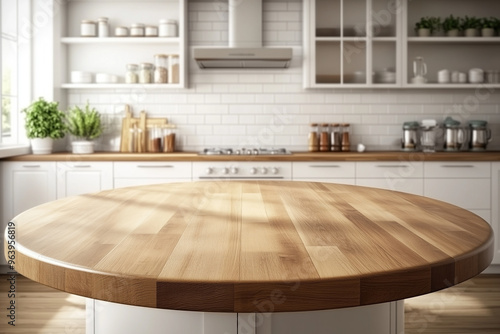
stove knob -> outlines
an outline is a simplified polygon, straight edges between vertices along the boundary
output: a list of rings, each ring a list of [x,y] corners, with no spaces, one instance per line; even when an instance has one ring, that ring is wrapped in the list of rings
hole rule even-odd
[[[209,168],[206,168],[205,172],[208,176],[209,175],[213,173],[213,169],[212,167],[207,167]]]
[[[257,173],[257,169],[254,167],[253,166],[250,170],[250,172],[253,176],[254,175]]]
[[[267,168],[263,167],[262,167],[260,171],[261,171],[261,174],[267,174]]]
[[[252,151],[254,155],[258,155],[259,154],[259,150],[257,149],[253,149]]]
[[[248,155],[251,155],[252,153],[252,151],[251,150],[247,150],[244,152]]]
[[[276,175],[277,173],[278,175],[279,169],[277,167],[273,167],[271,170],[271,173]]]
[[[229,173],[229,169],[226,167],[225,166],[222,170],[222,173],[226,175]]]
[[[233,174],[237,174],[238,172],[238,168],[236,167],[232,167],[231,170],[232,175]]]

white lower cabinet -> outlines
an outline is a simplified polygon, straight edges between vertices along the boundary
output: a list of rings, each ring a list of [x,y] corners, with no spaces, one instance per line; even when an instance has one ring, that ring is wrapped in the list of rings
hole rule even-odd
[[[57,198],[62,198],[64,197],[96,192],[113,188],[113,162],[91,162],[83,161],[81,162],[57,162]]]
[[[292,179],[295,181],[307,181],[318,182],[333,183],[348,184],[355,185],[355,162],[294,162],[292,169]]]
[[[8,222],[17,215],[33,207],[56,199],[56,162],[15,162],[2,162],[1,167],[2,195],[1,204],[1,230],[4,231]],[[0,264],[4,265],[6,262],[3,256],[1,256]],[[0,243],[3,251],[3,236]]]
[[[152,184],[179,182],[188,182],[192,180],[192,166],[191,162],[114,162],[114,187],[119,188]]]
[[[491,162],[425,162],[424,167],[424,196],[444,201],[458,206],[471,211],[475,213],[487,221],[491,222]]]
[[[492,204],[491,210],[492,216],[491,222],[495,237],[495,249],[494,258],[492,263],[496,264],[500,264],[500,162],[493,162],[491,167],[492,167]]]
[[[423,195],[423,162],[408,162],[356,162],[356,185],[372,187],[393,190],[419,195]]]

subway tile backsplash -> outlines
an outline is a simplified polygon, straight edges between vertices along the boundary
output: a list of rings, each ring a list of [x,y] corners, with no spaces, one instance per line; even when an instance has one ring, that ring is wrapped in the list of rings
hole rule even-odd
[[[185,151],[197,151],[208,146],[282,146],[295,151],[307,151],[308,124],[312,122],[348,122],[352,124],[352,144],[364,143],[368,150],[399,150],[402,122],[432,118],[441,121],[447,116],[452,116],[464,123],[472,119],[483,119],[490,123],[494,139],[488,148],[494,150],[500,150],[500,139],[496,138],[500,132],[500,93],[496,91],[486,95],[479,95],[473,90],[456,90],[450,89],[436,90],[340,89],[306,90],[302,88],[302,4],[297,1],[264,2],[263,20],[264,46],[290,46],[295,50],[291,68],[283,70],[199,70],[189,54],[189,88],[184,90],[145,90],[140,87],[133,90],[68,90],[68,105],[83,104],[88,101],[103,113],[107,125],[106,134],[97,145],[100,150],[118,150],[121,122],[124,112],[124,104],[130,104],[137,115],[142,110],[147,111],[149,117],[165,117],[178,126],[178,137],[179,148]],[[189,2],[189,46],[216,45],[227,45],[228,32],[227,19],[227,6],[217,1]]]

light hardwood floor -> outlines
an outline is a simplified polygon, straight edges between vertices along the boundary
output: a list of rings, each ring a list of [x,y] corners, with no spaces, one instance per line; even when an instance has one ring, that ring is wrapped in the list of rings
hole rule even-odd
[[[485,334],[500,334],[500,275],[481,275],[455,287],[427,295],[406,300],[405,307],[405,325],[407,334],[426,334],[443,333],[466,334],[478,333]],[[0,333],[5,334],[85,334],[85,302],[84,298],[61,292],[31,281],[21,276],[16,277],[16,327],[8,325],[7,310],[10,300],[8,296],[9,284],[7,275],[0,275],[0,308],[1,312]]]

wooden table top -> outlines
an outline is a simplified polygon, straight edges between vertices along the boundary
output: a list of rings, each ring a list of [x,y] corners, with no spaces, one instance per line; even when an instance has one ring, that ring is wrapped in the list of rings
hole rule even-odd
[[[279,312],[330,309],[364,305],[397,300],[428,293],[457,284],[478,274],[488,266],[493,257],[493,232],[485,221],[468,211],[440,201],[404,193],[354,186],[305,182],[249,181],[215,181],[156,185],[118,189],[62,199],[33,208],[15,217],[16,270],[30,279],[70,293],[113,302],[158,308],[198,311],[237,312]]]

